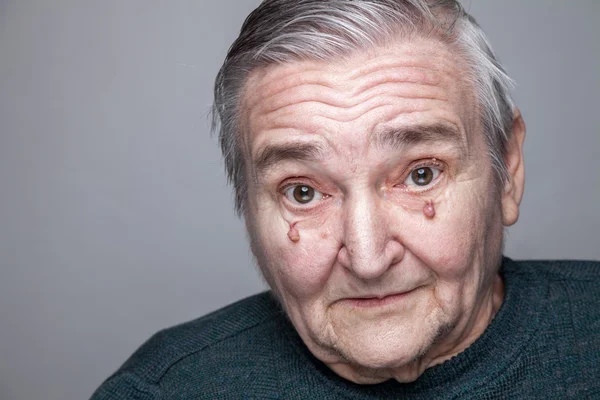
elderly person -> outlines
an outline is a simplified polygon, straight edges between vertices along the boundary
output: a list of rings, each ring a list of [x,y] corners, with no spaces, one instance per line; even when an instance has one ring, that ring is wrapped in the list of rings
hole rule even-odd
[[[100,387],[92,399],[315,398],[379,398],[434,399],[479,398],[600,398],[600,265],[593,262],[515,262],[502,256],[504,227],[516,223],[524,185],[523,144],[526,126],[510,95],[511,80],[499,64],[482,30],[455,0],[266,0],[248,17],[217,78],[215,89],[215,118],[228,174],[235,188],[237,210],[244,218],[256,260],[272,291],[248,298],[197,320],[160,332],[139,349],[128,362]]]

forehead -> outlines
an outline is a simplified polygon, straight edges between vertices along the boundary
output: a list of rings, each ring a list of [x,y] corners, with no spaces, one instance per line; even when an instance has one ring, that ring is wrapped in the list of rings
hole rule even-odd
[[[435,40],[415,39],[367,51],[359,51],[342,59],[331,61],[299,61],[257,69],[250,74],[245,87],[241,105],[247,155],[253,158],[267,144],[293,139],[297,141],[320,141],[323,146],[331,148],[362,149],[371,141],[372,135],[388,127],[396,128],[411,124],[449,126],[460,134],[465,145],[471,141],[466,132],[475,129],[477,113],[472,90],[464,76],[465,66],[446,46]]]

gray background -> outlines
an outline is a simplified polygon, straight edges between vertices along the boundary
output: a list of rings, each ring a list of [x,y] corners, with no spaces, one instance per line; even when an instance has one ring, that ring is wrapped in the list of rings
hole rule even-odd
[[[212,81],[246,14],[258,4],[258,0],[191,0],[165,1],[119,0],[89,1],[0,0],[0,400],[84,399],[148,337],[161,328],[196,317],[264,288],[247,251],[243,227],[233,214],[230,192],[226,186],[216,140],[209,135],[206,114],[210,106]],[[517,258],[600,258],[600,159],[600,116],[598,96],[600,92],[600,1],[476,0],[466,4],[487,31],[507,69],[519,84],[515,95],[529,126],[526,147],[527,184],[520,222],[508,233],[507,254]]]

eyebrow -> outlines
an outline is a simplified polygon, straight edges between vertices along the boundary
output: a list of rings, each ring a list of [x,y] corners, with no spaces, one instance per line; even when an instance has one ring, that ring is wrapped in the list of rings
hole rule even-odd
[[[432,125],[418,125],[406,127],[386,129],[386,130],[373,134],[372,141],[375,146],[381,148],[389,147],[398,149],[425,143],[436,142],[444,142],[456,145],[462,150],[464,150],[464,143],[461,135],[457,128],[451,126],[446,124],[434,124]]]
[[[267,170],[271,168],[278,163],[289,160],[313,161],[318,160],[323,158],[323,150],[320,145],[313,143],[306,143],[290,142],[292,143],[274,144],[270,144],[261,149],[253,161],[257,175],[261,175]]]
[[[445,124],[435,124],[431,125],[418,125],[407,127],[387,129],[375,134],[372,139],[373,144],[381,148],[388,147],[397,149],[424,143],[439,141],[451,143],[463,150],[464,146],[461,135],[457,129]],[[269,144],[262,148],[253,159],[256,178],[279,163],[290,160],[297,161],[317,161],[324,158],[324,149],[320,144],[311,143],[288,142],[290,143]]]

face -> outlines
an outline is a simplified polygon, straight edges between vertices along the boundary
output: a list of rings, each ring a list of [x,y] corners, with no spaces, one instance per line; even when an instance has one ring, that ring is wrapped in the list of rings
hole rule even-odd
[[[472,88],[465,84],[461,65],[443,45],[433,41],[419,40],[358,54],[338,62],[298,62],[254,71],[247,82],[243,104],[246,160],[249,186],[246,218],[254,253],[263,272],[310,351],[342,376],[359,383],[376,383],[393,377],[405,381],[414,380],[426,368],[456,350],[483,324],[500,256],[503,227],[502,203],[487,154]]]

